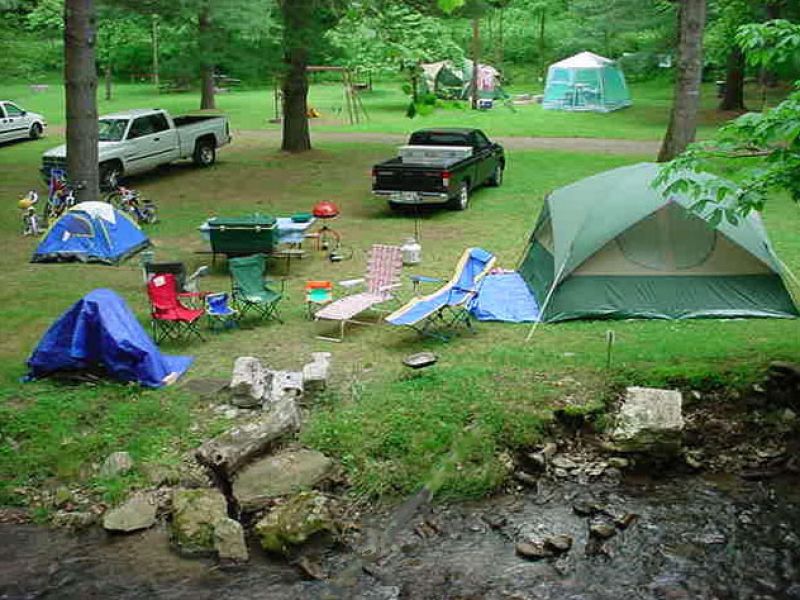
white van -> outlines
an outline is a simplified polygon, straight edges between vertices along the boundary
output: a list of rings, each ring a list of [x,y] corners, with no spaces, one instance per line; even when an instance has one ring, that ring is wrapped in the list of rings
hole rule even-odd
[[[43,116],[39,114],[27,111],[10,101],[0,101],[0,142],[4,142],[22,138],[38,139],[43,135],[47,124]]]

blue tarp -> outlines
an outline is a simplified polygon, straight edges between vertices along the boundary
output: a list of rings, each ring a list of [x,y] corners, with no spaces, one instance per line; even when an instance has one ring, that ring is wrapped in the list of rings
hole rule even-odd
[[[148,387],[161,387],[166,377],[174,373],[173,378],[177,378],[187,370],[193,359],[189,357],[163,355],[121,297],[110,289],[96,289],[85,296],[64,313],[46,332],[28,360],[29,379],[39,378],[61,371],[102,370],[111,378],[125,382],[135,382]]]
[[[476,300],[471,309],[473,316],[480,321],[498,321],[518,323],[523,322],[536,322],[539,318],[539,307],[537,301],[520,275],[515,272],[491,274],[486,277],[483,282]]]
[[[60,217],[47,231],[34,253],[31,262],[51,262],[74,261],[115,264],[149,245],[149,239],[131,219],[108,203],[102,202],[85,202],[76,205]]]

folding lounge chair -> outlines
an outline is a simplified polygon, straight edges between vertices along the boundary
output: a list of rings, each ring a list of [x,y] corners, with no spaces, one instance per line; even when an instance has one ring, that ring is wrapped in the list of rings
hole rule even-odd
[[[262,254],[254,255],[229,259],[228,264],[232,282],[232,302],[242,317],[248,312],[253,311],[260,317],[264,319],[274,319],[282,323],[278,310],[278,304],[283,297],[283,281],[279,292],[270,285],[272,281],[265,279],[264,275],[266,264],[266,257]]]
[[[176,281],[173,273],[155,275],[147,284],[147,292],[151,307],[151,325],[154,338],[157,344],[166,339],[176,339],[187,338],[193,334],[204,342],[203,338],[198,328],[199,321],[204,313],[203,309],[188,308],[181,303],[181,297],[186,294],[178,294]]]
[[[477,295],[483,279],[494,265],[495,257],[489,252],[480,248],[470,248],[465,251],[459,261],[452,279],[438,290],[426,296],[415,298],[385,318],[391,324],[411,327],[422,335],[434,337],[447,341],[450,337],[443,332],[461,325],[472,329],[469,311]]]
[[[365,278],[340,283],[350,285],[362,282],[366,283],[367,291],[350,295],[329,304],[314,314],[315,321],[324,320],[338,321],[340,325],[338,338],[316,336],[320,339],[331,341],[341,342],[344,337],[345,323],[369,324],[364,322],[354,320],[355,315],[394,298],[392,291],[401,285],[400,280],[402,268],[402,253],[400,247],[385,245],[373,245],[369,254]]]

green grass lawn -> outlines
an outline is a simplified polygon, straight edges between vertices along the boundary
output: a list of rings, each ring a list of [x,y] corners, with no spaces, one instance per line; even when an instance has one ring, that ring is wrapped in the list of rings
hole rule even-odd
[[[372,92],[365,92],[361,95],[369,120],[355,125],[347,125],[342,86],[330,83],[312,84],[308,103],[322,113],[321,118],[312,120],[312,128],[321,130],[407,133],[420,128],[434,126],[466,126],[482,128],[491,136],[597,137],[643,140],[660,140],[665,132],[672,99],[672,83],[662,80],[631,84],[634,105],[630,108],[606,114],[545,111],[537,104],[517,106],[515,112],[501,106],[489,111],[475,111],[452,108],[438,108],[431,114],[410,119],[405,116],[408,99],[402,92],[400,81],[377,82]],[[216,96],[218,108],[229,116],[235,130],[279,130],[281,126],[268,122],[274,116],[272,88],[237,90]],[[130,108],[161,107],[176,114],[197,109],[200,97],[197,93],[155,94],[151,86],[140,84],[120,84],[115,86],[114,100],[108,101],[99,96],[99,110],[101,114]],[[52,126],[64,126],[63,88],[54,83],[44,92],[32,92],[28,85],[14,84],[4,86],[3,94],[30,110],[44,114]],[[707,137],[722,123],[735,115],[716,111],[717,100],[713,84],[704,84],[702,91],[702,106],[698,136]],[[519,84],[509,89],[510,93],[537,93],[541,91],[541,84],[527,85]],[[748,100],[751,106],[758,107],[756,88],[748,86]]]
[[[392,152],[391,146],[328,143],[301,157],[282,154],[255,135],[244,134],[220,154],[217,166],[203,171],[182,163],[130,182],[158,202],[162,222],[149,229],[157,260],[184,260],[191,269],[209,260],[193,253],[204,246],[195,228],[210,214],[236,215],[257,210],[281,215],[307,209],[318,200],[329,199],[341,204],[342,215],[335,225],[354,258],[334,265],[317,253],[296,264],[286,279],[285,324],[270,323],[210,336],[208,342],[166,347],[169,352],[191,354],[197,358],[186,379],[163,391],[145,391],[129,386],[68,387],[49,382],[19,383],[26,357],[49,324],[78,298],[95,287],[110,287],[122,295],[145,324],[148,309],[136,258],[118,267],[70,264],[32,265],[28,261],[36,240],[20,237],[16,200],[27,188],[38,185],[39,154],[55,140],[13,144],[0,148],[0,197],[7,199],[0,215],[0,233],[5,241],[0,268],[0,504],[27,502],[19,487],[53,487],[72,482],[113,500],[127,487],[142,484],[141,469],[122,480],[98,481],[93,468],[112,450],[129,450],[137,461],[173,464],[205,435],[225,426],[190,383],[201,378],[228,377],[236,356],[257,355],[274,368],[298,368],[317,350],[333,351],[335,379],[332,390],[317,402],[302,437],[305,442],[337,457],[344,464],[357,493],[390,498],[428,482],[443,496],[477,495],[492,489],[505,473],[503,451],[535,441],[555,407],[581,411],[601,408],[610,385],[623,381],[657,385],[682,381],[694,386],[752,381],[769,360],[800,357],[800,321],[773,320],[580,322],[541,326],[533,343],[524,343],[528,326],[481,323],[475,336],[465,335],[448,344],[420,340],[412,332],[387,326],[353,327],[342,345],[316,340],[314,324],[305,319],[302,288],[305,279],[350,279],[363,273],[366,251],[373,242],[400,242],[414,230],[410,217],[391,214],[383,202],[369,196],[369,166]],[[482,246],[497,254],[500,266],[514,268],[547,191],[581,177],[638,160],[634,157],[512,150],[504,187],[479,190],[469,212],[430,211],[422,219],[423,264],[410,272],[448,276],[465,246]],[[764,214],[777,252],[793,271],[800,272],[800,213],[786,197],[771,200]],[[426,348],[440,355],[439,365],[416,376],[401,366],[402,356]],[[224,263],[202,283],[206,291],[229,289]],[[612,372],[605,372],[605,334],[611,328],[617,336]]]

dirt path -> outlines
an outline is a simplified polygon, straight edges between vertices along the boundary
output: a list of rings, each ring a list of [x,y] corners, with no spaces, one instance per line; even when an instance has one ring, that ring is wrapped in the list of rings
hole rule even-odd
[[[500,136],[495,139],[506,148],[513,150],[559,150],[603,154],[648,155],[655,157],[660,147],[660,141],[649,141],[601,138],[559,137],[542,137]],[[399,145],[406,141],[408,135],[376,132],[356,132],[312,131],[312,140],[336,142],[365,143]],[[253,142],[268,142],[279,146],[281,138],[281,130],[233,130],[234,140]],[[64,135],[64,126],[50,127],[50,134]]]
[[[660,146],[660,141],[644,141],[600,138],[550,137],[501,137],[494,138],[505,147],[514,150],[561,150],[605,154],[656,155]],[[403,134],[356,132],[312,131],[312,140],[336,142],[367,143],[394,145],[403,144],[408,137]],[[280,143],[280,131],[274,130],[234,130],[234,138],[250,141],[260,141]]]

